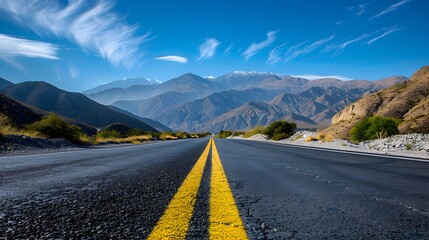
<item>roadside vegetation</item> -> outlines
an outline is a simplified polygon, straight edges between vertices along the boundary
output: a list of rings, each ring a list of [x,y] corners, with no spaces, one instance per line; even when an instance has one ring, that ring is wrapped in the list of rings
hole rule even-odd
[[[117,129],[112,129],[112,125],[108,128],[100,130],[93,136],[89,136],[83,133],[79,127],[65,123],[60,116],[54,113],[50,113],[49,115],[34,123],[19,128],[14,125],[6,115],[0,114],[0,141],[3,140],[5,135],[22,135],[30,137],[46,138],[51,139],[59,138],[64,139],[74,144],[81,145],[93,145],[109,143],[130,143],[137,144],[153,140],[171,140],[206,137],[212,134],[208,132],[202,133],[172,132],[155,132],[157,133],[130,128],[125,128],[120,124],[116,124]]]
[[[42,137],[42,136],[39,132],[33,131],[28,131],[28,130],[24,128],[20,128],[16,127],[6,115],[0,113],[0,140],[3,139],[4,135],[14,134],[17,135],[24,135],[30,137]]]
[[[49,115],[41,120],[29,125],[25,127],[29,132],[38,133],[42,136],[49,138],[62,138],[72,143],[77,144],[86,144],[82,141],[85,137],[80,128],[76,126],[67,124],[57,115],[51,112]],[[80,138],[82,134],[82,139]]]
[[[385,138],[399,133],[398,126],[402,120],[393,118],[386,118],[379,116],[374,116],[363,119],[357,123],[355,125],[350,131],[350,136],[351,140],[356,142],[360,142],[368,140],[372,140]]]
[[[229,130],[223,130],[219,132],[216,136],[220,138],[227,138],[231,136],[237,136],[241,135],[246,138],[249,138],[257,134],[262,134],[267,135],[268,139],[277,140],[285,139],[291,136],[295,133],[296,128],[296,124],[292,122],[282,121],[275,121],[266,127],[262,126],[258,126],[248,131],[244,132],[233,132]]]
[[[221,130],[216,136],[216,137],[221,138],[227,138],[231,136],[233,136],[233,132],[229,130]]]

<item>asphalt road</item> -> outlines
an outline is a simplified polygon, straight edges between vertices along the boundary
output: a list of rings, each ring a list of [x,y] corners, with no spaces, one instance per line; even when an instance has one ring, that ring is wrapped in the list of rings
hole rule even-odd
[[[144,238],[159,239],[163,236],[181,236],[190,239],[201,239],[225,237],[241,239],[246,235],[253,239],[429,239],[429,163],[405,159],[332,152],[248,141],[216,139],[214,145],[207,138],[203,139],[153,143],[149,144],[31,155],[0,158],[0,238],[75,238],[79,239],[106,238]]]

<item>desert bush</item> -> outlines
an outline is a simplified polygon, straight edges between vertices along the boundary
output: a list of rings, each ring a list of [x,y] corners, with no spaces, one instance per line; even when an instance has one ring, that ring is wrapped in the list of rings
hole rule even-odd
[[[271,139],[276,141],[288,138],[289,136],[288,134],[284,133],[280,133],[273,135],[273,137]]]
[[[255,128],[250,130],[246,132],[245,132],[243,136],[246,138],[248,138],[257,134],[264,134],[265,130],[265,127],[263,126],[256,126]]]
[[[137,136],[148,135],[152,135],[152,133],[151,132],[138,129],[132,129],[128,131],[125,135],[125,137]]]
[[[281,134],[285,134],[288,136],[285,138],[289,137],[295,133],[296,125],[296,124],[292,122],[282,121],[273,121],[269,126],[265,128],[264,134],[266,134],[270,140],[275,135]]]
[[[328,134],[319,134],[316,136],[316,140],[317,139],[321,141],[333,142],[334,140],[333,136]]]
[[[176,131],[176,137],[179,139],[186,139],[191,138],[191,135],[189,133],[185,132],[178,131],[177,133]]]
[[[104,129],[106,130],[102,130],[98,132],[97,132],[96,136],[99,138],[123,138],[124,136],[119,132],[115,130],[110,130]]]
[[[355,125],[350,131],[350,136],[351,140],[359,142],[368,140],[372,140],[376,139],[385,138],[395,134],[399,133],[398,125],[400,120],[391,118],[386,118],[379,116],[374,116],[367,118],[363,119],[357,123]]]
[[[171,132],[163,132],[159,134],[158,138],[162,140],[176,140],[177,138],[175,133]]]
[[[233,132],[233,136],[236,136],[237,137],[245,134],[245,132],[238,131],[234,131],[236,132]]]
[[[314,136],[310,136],[312,135],[309,136],[304,140],[305,142],[318,141],[318,138]]]
[[[406,150],[411,150],[413,148],[413,144],[411,143],[406,143],[405,146]]]
[[[233,135],[233,133],[229,130],[221,130],[217,136],[217,137],[222,138],[227,138]]]
[[[79,127],[71,125],[66,124],[58,115],[54,113],[50,113],[49,115],[41,120],[26,126],[26,129],[30,131],[38,132],[44,135],[49,138],[62,138],[76,144],[81,144],[80,140],[81,132]]]

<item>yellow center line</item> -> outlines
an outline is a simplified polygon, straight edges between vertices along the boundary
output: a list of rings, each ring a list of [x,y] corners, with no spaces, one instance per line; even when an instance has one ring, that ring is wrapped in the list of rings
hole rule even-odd
[[[209,229],[210,239],[248,239],[231,190],[220,159],[214,140],[212,140],[212,167],[210,193],[210,224]]]
[[[211,144],[213,140],[210,139],[205,149],[188,175],[167,207],[164,213],[151,233],[148,239],[185,239],[194,210],[197,195],[200,185],[203,173],[207,160]]]

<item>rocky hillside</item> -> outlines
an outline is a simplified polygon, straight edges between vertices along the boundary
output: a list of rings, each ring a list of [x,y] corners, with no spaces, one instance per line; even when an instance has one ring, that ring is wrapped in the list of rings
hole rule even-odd
[[[418,71],[407,81],[366,96],[356,102],[351,104],[333,117],[331,126],[323,132],[332,134],[337,138],[348,138],[348,133],[354,124],[363,118],[374,115],[380,115],[386,117],[391,117],[403,119],[403,121],[399,126],[400,133],[410,133],[414,132],[429,133],[429,66],[425,66]]]

